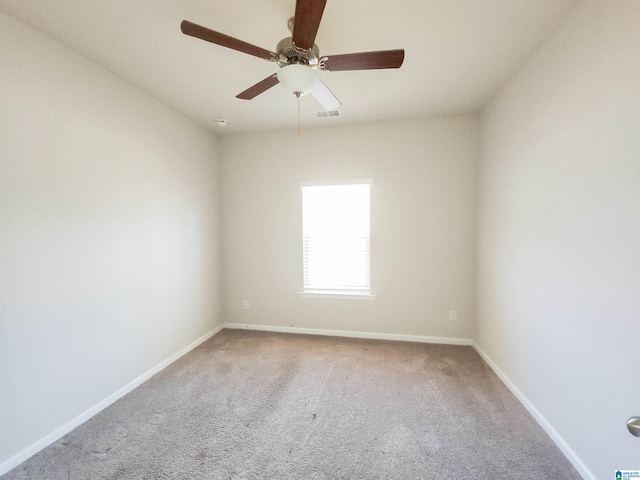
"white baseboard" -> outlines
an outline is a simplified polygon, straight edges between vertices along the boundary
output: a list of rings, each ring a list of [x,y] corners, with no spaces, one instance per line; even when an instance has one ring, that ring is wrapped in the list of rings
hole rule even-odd
[[[288,333],[304,334],[315,335],[343,337],[388,340],[425,343],[459,345],[472,345],[472,340],[467,338],[455,338],[401,334],[366,332],[361,332],[321,329],[294,327],[276,326],[249,324],[225,323],[223,328],[236,329],[241,329]]]
[[[47,435],[3,462],[0,465],[0,477],[43,449],[56,441],[119,399],[180,358],[210,338],[224,328],[224,325],[220,325],[180,350],[127,384],[115,392]]]
[[[482,349],[474,340],[472,344],[474,348],[500,379],[533,417],[563,453],[582,477],[586,480],[596,480],[595,475],[588,469],[584,463],[564,439],[537,409],[533,404],[516,386]]]

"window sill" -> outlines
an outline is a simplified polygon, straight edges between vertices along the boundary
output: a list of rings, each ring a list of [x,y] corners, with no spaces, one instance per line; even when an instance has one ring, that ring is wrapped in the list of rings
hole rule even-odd
[[[360,293],[345,291],[316,291],[311,290],[307,291],[297,292],[300,297],[305,298],[321,298],[344,299],[371,300],[373,300],[378,296],[373,294],[367,293]]]

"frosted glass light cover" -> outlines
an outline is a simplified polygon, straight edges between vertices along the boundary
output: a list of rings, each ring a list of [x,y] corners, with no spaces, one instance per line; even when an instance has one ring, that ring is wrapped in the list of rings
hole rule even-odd
[[[318,71],[308,66],[295,64],[291,64],[281,68],[277,73],[277,77],[279,81],[287,91],[293,94],[298,92],[302,95],[307,95],[319,77]]]

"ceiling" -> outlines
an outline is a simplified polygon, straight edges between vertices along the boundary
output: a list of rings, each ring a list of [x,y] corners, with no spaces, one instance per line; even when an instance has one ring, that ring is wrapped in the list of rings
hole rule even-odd
[[[405,62],[400,69],[338,72],[321,72],[321,78],[342,103],[342,118],[317,119],[314,112],[323,109],[311,95],[301,98],[301,120],[303,128],[377,122],[477,112],[567,15],[579,0],[328,0],[316,39],[321,55],[405,48]],[[252,132],[297,127],[297,99],[278,85],[250,101],[235,99],[238,93],[277,71],[276,64],[184,35],[180,32],[180,22],[185,19],[269,50],[275,50],[277,42],[288,36],[287,21],[295,12],[295,0],[0,0],[0,10],[55,39],[150,94],[214,132],[221,134]],[[216,118],[228,119],[227,127],[217,127]]]

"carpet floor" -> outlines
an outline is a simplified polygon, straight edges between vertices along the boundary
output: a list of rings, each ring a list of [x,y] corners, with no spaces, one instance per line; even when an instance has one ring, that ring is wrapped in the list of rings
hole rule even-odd
[[[449,479],[581,479],[557,447],[471,347],[355,339],[225,329],[80,426],[3,476],[2,480],[33,479]]]

